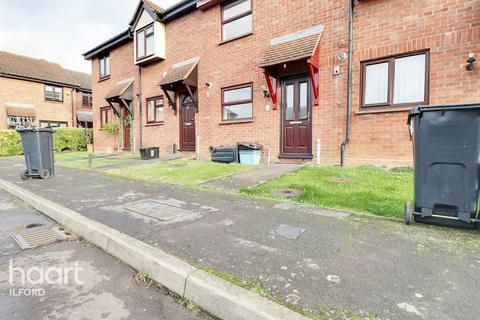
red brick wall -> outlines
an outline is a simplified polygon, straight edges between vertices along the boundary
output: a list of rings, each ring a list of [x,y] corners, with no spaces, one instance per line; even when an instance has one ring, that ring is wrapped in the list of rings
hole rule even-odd
[[[408,111],[362,114],[359,108],[360,94],[360,62],[366,60],[426,49],[430,49],[430,104],[443,104],[480,102],[480,81],[479,64],[474,72],[468,72],[465,67],[469,52],[474,52],[478,58],[480,51],[480,0],[434,1],[423,1],[421,5],[416,1],[390,0],[388,1],[361,1],[355,6],[354,23],[354,47],[352,133],[351,143],[347,146],[347,163],[380,163],[394,165],[411,164],[412,154],[412,147],[408,134],[406,123]]]
[[[158,86],[164,72],[169,70],[173,64],[196,56],[200,57],[199,68],[199,112],[196,118],[197,134],[200,138],[200,151],[202,158],[209,158],[208,147],[232,144],[238,141],[256,142],[271,150],[272,160],[276,162],[279,151],[280,129],[280,110],[265,111],[265,105],[272,103],[262,95],[266,84],[259,63],[264,51],[268,48],[270,39],[313,26],[321,24],[325,27],[321,40],[320,75],[320,105],[313,107],[312,119],[313,123],[312,147],[315,158],[317,138],[321,141],[321,163],[338,163],[340,146],[345,136],[347,76],[347,61],[340,62],[337,55],[341,51],[348,51],[348,1],[320,0],[315,1],[253,0],[254,29],[252,35],[221,45],[221,14],[219,5],[205,11],[198,10],[166,24],[166,60],[142,67],[143,146],[160,146],[163,152],[169,152],[173,143],[179,144],[179,117],[169,108],[165,107],[165,124],[146,127],[146,98],[163,94]],[[430,100],[431,104],[472,102],[480,100],[479,63],[475,72],[467,72],[464,64],[470,51],[480,54],[480,3],[474,0],[454,1],[429,1],[419,6],[415,1],[395,0],[357,2],[354,18],[354,43],[351,141],[346,150],[346,164],[371,163],[393,165],[411,164],[411,145],[405,124],[407,111],[362,114],[359,109],[360,61],[422,49],[430,49]],[[107,137],[99,131],[99,108],[106,105],[104,98],[107,91],[118,81],[138,74],[133,62],[133,42],[111,51],[112,76],[109,80],[98,82],[98,59],[93,60],[94,107],[95,111],[95,144],[99,148],[112,144],[111,137]],[[253,82],[254,99],[253,122],[221,125],[221,87]],[[135,137],[138,147],[139,135],[138,121],[135,122]],[[334,65],[340,65],[340,75],[333,76]],[[138,100],[135,101],[135,113],[138,120]],[[204,86],[207,81],[214,85],[210,88]]]
[[[119,136],[106,134],[101,130],[100,117],[100,108],[108,106],[105,98],[111,88],[113,88],[117,82],[132,77],[136,77],[137,73],[137,69],[133,62],[133,42],[130,42],[121,46],[110,52],[110,64],[111,74],[109,78],[105,80],[100,80],[99,75],[99,62],[98,58],[92,59],[92,86],[93,96],[92,94],[94,122],[93,124],[94,132],[94,148],[99,151],[103,151],[116,148],[119,142]],[[138,80],[134,82],[134,92],[136,92]]]
[[[200,57],[199,68],[199,112],[196,117],[196,132],[200,139],[200,153],[203,159],[209,157],[208,146],[228,145],[241,141],[260,142],[264,147],[265,155],[270,148],[274,162],[279,152],[280,126],[280,111],[266,111],[264,106],[273,104],[263,96],[266,85],[262,71],[258,66],[264,51],[268,48],[270,39],[320,24],[324,25],[327,31],[323,34],[321,56],[322,63],[321,78],[321,104],[313,109],[313,141],[318,137],[332,135],[331,130],[318,130],[325,127],[324,110],[330,110],[332,104],[339,105],[336,109],[343,109],[345,97],[344,78],[337,84],[341,90],[337,91],[324,84],[332,82],[333,57],[337,55],[337,42],[346,43],[346,6],[333,1],[311,1],[306,5],[298,2],[271,0],[253,1],[254,30],[252,35],[221,45],[221,17],[220,6],[216,6],[206,11],[197,11],[166,24],[167,48],[167,60],[145,67],[142,72],[142,87],[144,97],[154,96],[162,93],[158,85],[164,71],[168,71],[174,63],[180,62],[196,56]],[[229,124],[221,124],[221,88],[253,81],[254,102],[253,112],[254,122]],[[174,115],[172,109],[166,108],[165,125],[144,128],[144,146],[159,145],[163,151],[170,151],[173,143],[179,144],[179,117]],[[210,88],[205,87],[205,82],[210,82],[214,85]],[[287,6],[289,14],[285,14]],[[334,136],[340,141],[338,135]]]
[[[83,107],[83,95],[82,91],[75,91],[74,95],[75,103],[75,110],[78,112],[92,112],[92,108],[87,107]],[[75,126],[77,126],[77,120],[75,116]]]
[[[63,102],[46,101],[44,95],[44,84],[42,83],[15,79],[0,77],[0,130],[8,129],[7,124],[6,102],[26,104],[30,104],[34,106],[35,114],[35,125],[39,125],[39,120],[44,120],[68,122],[68,126],[72,127],[72,88],[63,87]]]

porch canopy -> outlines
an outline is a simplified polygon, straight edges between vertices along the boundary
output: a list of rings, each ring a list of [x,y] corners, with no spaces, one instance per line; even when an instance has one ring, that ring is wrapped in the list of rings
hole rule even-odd
[[[116,108],[115,104],[118,104],[121,108],[122,106],[126,108],[133,118],[133,110],[130,109],[130,105],[128,102],[133,100],[133,88],[134,78],[129,78],[120,81],[116,83],[114,87],[108,92],[105,98],[106,100],[112,108],[118,117],[121,110]]]
[[[195,92],[198,87],[198,66],[199,58],[197,57],[172,65],[172,69],[165,73],[159,84],[161,88],[168,100],[170,105],[176,113],[177,107],[176,94],[180,91],[186,90],[188,94],[192,99],[197,113],[198,113],[198,100]],[[173,98],[170,92],[173,92]]]
[[[6,107],[7,115],[10,116],[33,117],[34,117],[35,113],[34,106],[25,104],[11,103],[7,102],[6,104],[7,108]]]
[[[77,111],[77,120],[80,122],[93,122],[93,112],[79,111]]]
[[[273,105],[273,109],[277,108],[278,101],[277,94],[277,85],[279,77],[304,73],[309,73],[311,78],[315,101],[315,105],[318,105],[319,93],[319,72],[320,48],[319,43],[324,29],[323,25],[319,25],[313,27],[279,37],[270,40],[270,46],[265,53],[260,63],[260,68],[264,69],[264,73]]]

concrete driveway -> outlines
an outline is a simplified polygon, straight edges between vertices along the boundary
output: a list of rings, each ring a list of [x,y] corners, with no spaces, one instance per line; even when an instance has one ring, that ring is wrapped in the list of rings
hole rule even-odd
[[[387,319],[476,319],[480,313],[480,249],[479,232],[419,225],[405,226],[401,222],[353,215],[346,213],[212,192],[161,184],[153,185],[113,179],[96,172],[57,168],[57,177],[50,180],[20,181],[18,177],[23,165],[21,159],[0,159],[0,177],[137,238],[157,246],[190,262],[205,266],[214,266],[220,271],[238,278],[259,282],[267,291],[289,305],[314,312],[328,319],[351,319],[357,316]]]

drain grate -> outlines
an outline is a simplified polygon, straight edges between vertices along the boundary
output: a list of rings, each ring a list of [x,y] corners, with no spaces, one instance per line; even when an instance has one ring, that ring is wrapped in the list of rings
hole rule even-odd
[[[65,231],[61,230],[57,227],[53,227],[53,228],[31,231],[18,234],[12,235],[12,237],[15,241],[23,250],[27,249],[31,249],[40,246],[48,244],[73,238],[74,236],[65,234]]]

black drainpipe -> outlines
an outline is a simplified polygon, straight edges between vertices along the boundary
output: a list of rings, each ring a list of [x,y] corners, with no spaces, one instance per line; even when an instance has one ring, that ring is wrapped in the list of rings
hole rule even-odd
[[[348,0],[349,4],[349,28],[348,51],[348,63],[347,96],[346,124],[346,132],[345,139],[342,143],[340,153],[341,158],[340,159],[340,165],[344,166],[345,149],[350,140],[350,126],[351,100],[352,78],[352,55],[353,47],[352,43],[353,33],[353,0]]]
[[[138,89],[139,109],[139,147],[140,149],[143,148],[143,144],[142,129],[143,125],[142,118],[142,91],[141,72],[141,66],[138,67],[139,73]]]

